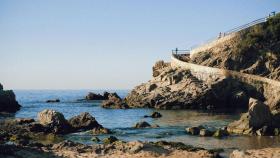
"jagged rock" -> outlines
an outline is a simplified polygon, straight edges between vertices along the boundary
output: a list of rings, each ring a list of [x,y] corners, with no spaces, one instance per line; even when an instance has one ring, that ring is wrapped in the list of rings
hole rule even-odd
[[[110,144],[119,140],[115,137],[114,136],[110,136],[110,137],[103,139],[103,143],[106,144]]]
[[[39,123],[49,128],[49,132],[54,133],[62,134],[67,133],[71,130],[71,128],[69,124],[65,118],[64,118],[63,114],[54,110],[46,109],[38,113],[38,119]]]
[[[50,99],[52,100],[47,100],[46,103],[56,103],[61,101],[58,99]]]
[[[85,113],[82,113],[69,119],[68,121],[71,127],[75,129],[76,130],[89,130],[94,128],[98,128],[102,127],[96,120],[96,119],[87,112],[83,112]]]
[[[103,101],[101,105],[104,108],[122,109],[126,109],[129,108],[125,102],[116,94],[118,93],[111,93],[108,95],[108,99]]]
[[[109,97],[110,92],[109,94],[109,92],[105,91],[103,94],[104,99],[107,100]]]
[[[3,87],[0,83],[0,112],[4,112],[13,113],[19,110],[20,110],[21,105],[16,101],[16,97],[13,91],[11,90],[3,90]]]
[[[188,70],[172,68],[170,65],[159,70],[161,73],[147,82],[135,87],[124,99],[128,106],[134,108],[142,107],[146,107],[160,109],[202,109],[209,110],[233,108],[247,108],[248,96],[260,96],[257,91],[253,89],[249,91],[243,91],[248,85],[233,79],[218,75],[209,77],[204,80],[201,79],[196,75],[192,73]]]
[[[152,70],[153,68],[153,77],[158,77],[156,76],[160,75],[161,70],[160,72],[160,70],[166,67],[170,66],[170,63],[166,63],[162,60],[158,61],[157,61],[153,67]]]
[[[152,126],[148,123],[144,121],[143,121],[136,123],[137,124],[133,127],[136,128],[145,128],[150,127]]]

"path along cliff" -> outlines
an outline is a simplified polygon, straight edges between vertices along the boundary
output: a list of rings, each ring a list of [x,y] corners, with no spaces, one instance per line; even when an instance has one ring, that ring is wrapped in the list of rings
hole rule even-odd
[[[263,23],[261,23],[224,37],[214,44],[206,47],[202,46],[194,52],[191,52],[191,57],[185,54],[177,55],[173,53],[170,64],[163,61],[157,62],[153,68],[153,78],[147,82],[135,87],[124,100],[130,107],[149,107],[163,109],[215,109],[244,108],[248,109],[249,97],[255,98],[267,104],[272,109],[278,109],[280,105],[280,70],[279,66],[280,62],[280,13],[273,17],[269,18]]]

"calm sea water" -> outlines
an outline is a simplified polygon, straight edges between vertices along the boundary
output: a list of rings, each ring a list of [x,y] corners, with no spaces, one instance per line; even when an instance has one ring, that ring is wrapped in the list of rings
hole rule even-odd
[[[45,109],[53,109],[63,113],[67,119],[83,112],[88,112],[95,117],[100,124],[114,131],[115,136],[122,140],[129,141],[133,140],[150,141],[168,140],[169,141],[179,141],[188,144],[202,147],[210,149],[217,148],[223,148],[227,151],[230,151],[234,149],[247,149],[280,146],[280,137],[260,137],[238,136],[231,136],[226,138],[220,139],[209,137],[201,137],[186,135],[184,128],[192,126],[203,125],[213,128],[218,128],[226,125],[230,122],[239,118],[239,114],[224,114],[220,113],[212,114],[197,111],[181,110],[158,110],[164,117],[155,119],[142,117],[149,114],[155,110],[151,109],[104,109],[100,107],[100,101],[85,102],[77,101],[77,99],[82,99],[89,92],[103,93],[103,91],[89,90],[15,90],[17,99],[22,106],[21,110],[11,117],[20,117],[37,118],[37,113]],[[92,135],[86,132],[76,133],[65,136],[68,139],[87,144],[95,143],[91,141]],[[131,128],[135,123],[143,120],[153,124],[158,124],[161,128],[141,129],[135,129]],[[111,92],[117,92],[121,97],[125,97],[129,91],[123,90],[117,90]],[[61,103],[45,103],[46,100],[60,98]],[[101,135],[100,138],[106,137],[109,135]]]

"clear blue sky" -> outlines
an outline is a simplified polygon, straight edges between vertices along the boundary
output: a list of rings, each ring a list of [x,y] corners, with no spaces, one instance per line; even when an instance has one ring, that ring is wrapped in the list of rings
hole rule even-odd
[[[220,32],[225,31],[237,26],[265,16],[272,11],[280,11],[280,2],[276,0],[181,0],[141,0],[137,1],[129,0],[41,0],[0,0],[0,82],[8,89],[126,89],[130,89],[137,85],[150,79],[152,75],[152,66],[158,59],[170,60],[171,49],[178,47],[183,49],[217,35]]]

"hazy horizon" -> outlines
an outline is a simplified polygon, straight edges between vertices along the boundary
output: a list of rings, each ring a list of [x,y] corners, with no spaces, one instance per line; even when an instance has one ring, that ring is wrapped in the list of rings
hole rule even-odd
[[[175,48],[184,49],[218,35],[219,32],[223,32],[256,19],[266,16],[271,12],[280,10],[280,2],[269,0],[265,1],[257,0],[250,0],[246,1],[236,0],[225,1],[219,0],[207,1],[199,0],[183,1],[185,0],[165,1],[155,0],[131,1],[125,0],[115,1],[111,0],[105,1],[94,1],[88,0],[76,1],[72,0],[48,1],[24,0],[1,0],[0,5],[0,80],[5,89],[20,89],[90,90],[117,89],[128,90],[152,78],[152,66],[159,59],[170,61],[171,50]]]

